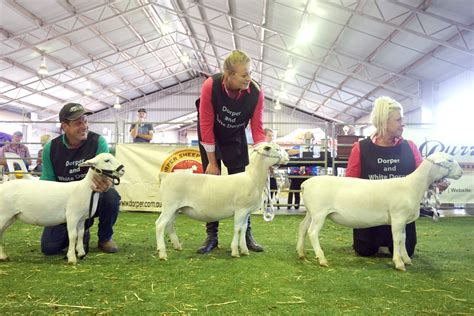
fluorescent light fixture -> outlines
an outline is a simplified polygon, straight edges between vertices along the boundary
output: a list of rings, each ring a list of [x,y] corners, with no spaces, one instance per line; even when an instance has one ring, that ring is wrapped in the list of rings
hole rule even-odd
[[[117,109],[121,109],[121,107],[120,100],[118,96],[116,96],[115,104],[114,104],[113,108]]]
[[[172,32],[172,28],[169,22],[167,21],[163,21],[160,26],[162,34],[164,35],[168,34]]]
[[[282,108],[282,107],[279,100],[278,99],[275,103],[274,109],[277,110],[281,110]]]
[[[180,57],[180,61],[185,64],[187,64],[190,60],[190,58],[188,54],[186,53],[185,53]]]
[[[296,74],[296,70],[291,64],[286,71],[284,77],[284,79],[288,81],[294,78]]]
[[[42,76],[45,76],[49,74],[48,67],[47,69],[46,63],[45,56],[42,56],[42,62],[39,68],[38,69],[37,73]]]
[[[316,31],[316,27],[314,23],[309,23],[308,20],[309,19],[308,15],[307,15],[303,18],[304,20],[298,32],[297,37],[295,41],[295,46],[304,45],[310,43],[315,35]]]
[[[90,88],[90,82],[88,82],[88,86],[87,87],[84,91],[84,95],[89,96],[91,96],[93,94],[91,89]]]

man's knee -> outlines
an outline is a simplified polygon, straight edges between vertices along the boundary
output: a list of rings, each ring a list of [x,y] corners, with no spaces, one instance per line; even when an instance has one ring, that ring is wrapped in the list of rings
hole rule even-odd
[[[378,251],[379,246],[371,242],[358,240],[354,240],[353,244],[353,248],[358,255],[365,257],[374,256]]]
[[[67,228],[66,224],[60,224],[60,225],[49,227],[45,227],[42,234],[41,239],[41,250],[43,254],[48,255],[53,255],[62,253],[64,249],[68,246],[68,237]]]
[[[98,207],[102,208],[111,209],[118,209],[120,205],[121,197],[117,191],[113,188],[112,188],[107,191],[108,192],[103,192],[101,195],[99,200]]]

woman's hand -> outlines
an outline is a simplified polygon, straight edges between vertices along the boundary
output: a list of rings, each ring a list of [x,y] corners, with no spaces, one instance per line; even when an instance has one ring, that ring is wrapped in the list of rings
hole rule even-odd
[[[220,170],[217,165],[210,163],[209,163],[205,171],[205,174],[216,175],[220,175]]]

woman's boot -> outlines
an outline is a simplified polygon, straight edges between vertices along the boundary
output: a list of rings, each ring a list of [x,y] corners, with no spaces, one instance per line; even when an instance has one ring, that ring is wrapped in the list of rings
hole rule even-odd
[[[246,243],[249,250],[256,252],[260,252],[264,251],[264,248],[255,241],[251,230],[251,223],[250,216],[249,214],[248,220],[248,224],[246,232]]]
[[[206,223],[207,238],[206,239],[202,246],[197,250],[197,253],[204,254],[208,253],[218,246],[218,228],[219,222],[215,221],[217,222],[210,222]]]

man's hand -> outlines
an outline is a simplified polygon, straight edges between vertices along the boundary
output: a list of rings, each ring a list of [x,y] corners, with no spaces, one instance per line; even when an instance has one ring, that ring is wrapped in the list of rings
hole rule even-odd
[[[205,171],[205,174],[216,175],[220,175],[220,170],[216,164],[209,163]]]
[[[93,191],[102,193],[103,192],[107,192],[112,186],[112,180],[104,176],[100,175],[94,174],[92,179],[93,185],[92,184],[91,188]]]

